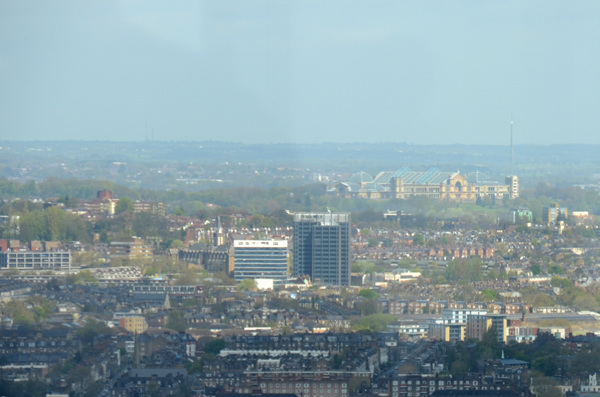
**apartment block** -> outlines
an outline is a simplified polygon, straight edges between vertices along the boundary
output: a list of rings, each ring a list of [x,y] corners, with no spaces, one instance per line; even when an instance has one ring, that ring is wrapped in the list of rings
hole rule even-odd
[[[110,256],[111,260],[117,259],[130,260],[140,260],[151,259],[153,256],[153,249],[151,245],[145,243],[143,239],[136,237],[131,237],[123,239],[119,241],[114,241],[110,243]]]
[[[146,331],[148,327],[145,317],[141,316],[129,316],[127,317],[123,317],[119,319],[119,326],[129,332],[136,334],[140,334]]]

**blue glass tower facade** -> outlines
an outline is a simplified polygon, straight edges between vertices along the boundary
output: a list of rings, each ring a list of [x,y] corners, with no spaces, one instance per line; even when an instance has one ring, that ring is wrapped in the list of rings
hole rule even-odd
[[[295,213],[294,218],[294,229],[293,252],[294,276],[308,275],[313,282],[320,282],[327,285],[336,285],[341,286],[350,285],[350,213]]]

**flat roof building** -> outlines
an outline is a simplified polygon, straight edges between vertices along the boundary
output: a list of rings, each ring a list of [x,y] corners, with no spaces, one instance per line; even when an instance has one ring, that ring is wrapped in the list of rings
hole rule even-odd
[[[234,240],[234,278],[237,282],[246,279],[272,279],[277,284],[284,283],[288,276],[288,244],[287,240]]]
[[[63,250],[65,251],[12,251],[0,252],[0,270],[16,269],[19,270],[71,270],[71,251]]]
[[[121,238],[121,241],[114,241],[110,243],[110,256],[111,260],[117,259],[130,260],[142,260],[151,259],[153,256],[153,246],[146,244],[144,240],[138,237]]]
[[[350,213],[295,213],[294,218],[293,234],[294,233],[293,250],[294,276],[308,275],[313,282],[320,282],[327,285],[334,285],[343,286],[350,285]]]
[[[542,211],[542,222],[549,226],[556,224],[561,220],[566,220],[568,216],[568,209],[559,206],[559,204],[555,204],[549,207],[544,207]]]

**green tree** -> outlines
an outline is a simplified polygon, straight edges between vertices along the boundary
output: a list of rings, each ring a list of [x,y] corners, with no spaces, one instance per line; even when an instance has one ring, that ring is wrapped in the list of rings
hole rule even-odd
[[[144,212],[134,214],[132,221],[132,228],[136,236],[144,238],[151,236],[159,236],[166,240],[172,238],[172,236],[167,227],[166,218],[160,215]]]
[[[572,305],[576,310],[585,311],[592,311],[597,312],[600,308],[600,304],[597,299],[591,296],[584,293],[577,296],[574,300]]]
[[[500,295],[497,290],[491,289],[486,289],[481,292],[482,297],[485,302],[492,302],[497,301],[500,299]]]
[[[469,370],[469,363],[463,359],[459,359],[454,361],[453,361],[450,366],[450,370],[453,376],[466,376]]]
[[[413,236],[413,245],[425,245],[425,239],[423,235],[418,233],[415,233]]]
[[[89,270],[81,270],[83,271],[78,272],[76,276],[75,277],[75,284],[83,284],[87,283],[96,284],[98,283],[97,279],[94,277],[93,273]]]
[[[545,307],[554,305],[555,303],[552,298],[543,292],[534,287],[527,287],[520,291],[523,303],[534,306],[539,307]]]
[[[53,241],[60,240],[65,238],[65,228],[64,211],[56,207],[49,207],[45,212],[47,229],[46,236],[48,240]]]
[[[554,287],[561,288],[568,288],[573,287],[573,282],[567,278],[563,278],[554,276],[556,277],[552,277],[551,281],[551,285]]]
[[[359,303],[356,308],[363,316],[373,315],[379,313],[379,305],[377,300],[375,299],[367,299],[362,302]]]
[[[382,220],[381,212],[378,212],[371,208],[369,208],[357,213],[352,214],[352,218],[361,228],[365,228],[372,225],[378,221]]]
[[[169,248],[184,248],[185,246],[185,245],[182,240],[176,239],[175,239],[170,243]]]
[[[204,370],[204,363],[203,361],[199,361],[191,362],[186,360],[185,362],[184,360],[184,365],[190,375],[198,373],[202,373]]]
[[[28,298],[27,301],[33,307],[33,311],[35,322],[38,323],[42,320],[47,318],[51,316],[54,311],[56,307],[56,302],[47,300],[44,296],[38,295],[33,295]]]
[[[77,251],[73,253],[72,258],[72,262],[82,267],[98,266],[102,264],[102,257],[100,253],[95,251]]]
[[[74,214],[66,213],[62,209],[55,207],[50,207],[45,210],[38,209],[22,214],[20,220],[20,227],[19,238],[21,241],[42,240],[46,241],[65,240],[71,240],[87,242],[90,241],[89,226],[85,221]]]
[[[343,358],[341,354],[336,353],[333,357],[332,362],[332,367],[334,370],[338,370],[341,369],[343,361]]]
[[[42,210],[35,210],[21,215],[20,220],[20,229],[19,238],[21,241],[42,240],[47,240],[47,226],[45,214]]]
[[[84,326],[77,331],[82,343],[92,346],[96,337],[103,335],[107,335],[111,333],[111,330],[104,323],[100,322],[93,318],[89,318]]]
[[[359,331],[363,331],[380,332],[386,330],[388,325],[395,321],[396,321],[396,317],[388,314],[374,314],[362,317],[359,320],[353,327],[354,330]]]
[[[482,339],[478,344],[477,347],[478,348],[477,355],[478,358],[492,359],[499,358],[501,353],[501,348],[499,343],[497,339],[497,331],[495,327],[493,327],[484,332]]]
[[[15,325],[19,325],[30,326],[34,324],[35,320],[34,313],[27,309],[23,301],[16,300],[12,300],[5,304],[3,310],[5,314],[12,318]]]
[[[548,267],[548,272],[551,274],[564,274],[564,271],[561,266],[551,263]]]
[[[166,326],[166,327],[174,330],[179,332],[181,331],[185,331],[186,326],[185,323],[184,317],[182,312],[178,310],[171,310],[168,315],[168,320]]]
[[[374,272],[376,268],[376,263],[368,261],[357,261],[351,264],[351,272],[354,273],[370,274]]]
[[[118,200],[115,208],[115,212],[116,214],[127,213],[132,213],[133,211],[133,204],[131,200],[127,197],[123,197]]]
[[[542,357],[539,357],[533,360],[532,364],[532,368],[538,371],[547,376],[553,376],[557,374],[558,367],[555,355],[547,355]]]
[[[449,281],[462,282],[466,282],[481,281],[483,278],[483,263],[480,258],[472,258],[468,260],[463,258],[455,259],[449,262],[446,271],[446,277]]]
[[[193,284],[197,283],[200,276],[198,273],[197,269],[189,268],[180,272],[178,277],[175,281],[175,285],[186,285]],[[149,274],[152,275],[156,273],[156,270]],[[155,269],[150,269],[153,270]]]
[[[218,355],[226,346],[226,342],[222,339],[218,338],[213,340],[206,343],[203,350],[205,353],[210,354]]]
[[[244,279],[238,284],[237,289],[240,291],[257,291],[257,285],[254,279]]]
[[[374,290],[370,289],[363,289],[359,292],[359,296],[363,297],[367,299],[375,299],[379,297],[379,296]]]
[[[500,277],[498,273],[493,269],[491,269],[487,272],[486,277],[486,279],[489,280],[495,280],[499,278]]]
[[[553,378],[544,376],[538,373],[534,375],[531,384],[532,388],[537,396],[552,397],[562,397],[562,392],[557,386],[557,382]]]
[[[577,376],[581,373],[586,372],[590,373],[594,373],[600,371],[600,344],[596,343],[593,343],[589,345],[588,349],[583,349],[577,352],[577,353],[569,363],[569,371],[572,375]]]

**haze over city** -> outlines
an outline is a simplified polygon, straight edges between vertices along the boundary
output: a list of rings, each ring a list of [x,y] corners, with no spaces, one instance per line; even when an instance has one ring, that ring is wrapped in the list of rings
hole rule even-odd
[[[0,0],[0,396],[41,397],[473,397],[600,397],[600,115],[596,108],[600,98],[599,2],[517,1],[246,1],[70,0],[34,1]]]
[[[508,145],[510,119],[515,120],[515,144],[600,143],[600,115],[595,108],[600,96],[598,2],[517,1],[495,2],[343,2],[205,1],[162,2],[158,1],[22,2],[13,0],[0,2],[0,136],[5,140],[219,140],[239,142],[402,142],[420,144],[481,144]]]

